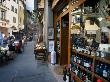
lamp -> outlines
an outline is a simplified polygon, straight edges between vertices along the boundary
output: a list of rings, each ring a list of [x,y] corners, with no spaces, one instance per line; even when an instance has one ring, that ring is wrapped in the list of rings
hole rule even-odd
[[[100,20],[98,21],[101,21],[105,18],[100,17],[96,19]]]
[[[77,1],[79,0],[70,0],[72,1],[72,5],[79,2]]]

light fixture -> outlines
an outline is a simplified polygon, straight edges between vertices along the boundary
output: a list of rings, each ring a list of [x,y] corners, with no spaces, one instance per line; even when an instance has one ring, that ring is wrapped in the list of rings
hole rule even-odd
[[[105,18],[100,17],[96,19],[100,20],[98,21],[101,21]]]
[[[72,1],[72,5],[79,2],[77,1],[79,0],[70,0]]]

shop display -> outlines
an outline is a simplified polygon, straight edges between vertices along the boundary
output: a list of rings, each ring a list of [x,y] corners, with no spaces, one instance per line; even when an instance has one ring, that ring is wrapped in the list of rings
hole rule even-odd
[[[86,82],[92,82],[92,79],[91,81],[90,78],[93,78],[89,76],[92,76],[93,74],[93,77],[98,77],[98,78],[102,77],[100,78],[105,82],[109,82],[110,80],[110,62],[103,61],[103,62],[99,59],[93,56],[91,56],[87,54],[79,52],[78,53],[75,49],[72,51],[71,60],[71,68],[72,72],[76,74],[82,81]],[[87,79],[85,80],[84,78],[85,78]],[[87,81],[88,79],[89,79],[89,81]],[[86,76],[84,77],[82,76]]]
[[[102,82],[109,82],[110,80],[110,61],[105,58],[108,57],[110,56],[107,56],[107,51],[109,51],[109,46],[100,44],[96,42],[94,38],[92,39],[91,43],[88,43],[88,41],[86,41],[86,38],[83,38],[78,35],[72,35],[72,43],[71,58],[71,68],[72,72],[76,75],[76,77],[80,79],[81,82],[98,82],[99,78]],[[84,45],[86,46],[83,46]],[[93,79],[94,78],[96,79]]]
[[[36,44],[36,47],[34,48],[39,49],[46,49],[45,45],[43,44]]]
[[[36,58],[41,57],[45,60],[46,60],[46,54],[47,50],[45,45],[42,41],[41,43],[35,45],[34,52]],[[41,53],[42,53],[42,54],[41,55]]]
[[[57,30],[56,28],[57,32],[57,53],[60,53],[60,22],[58,20],[57,25]]]
[[[110,81],[110,64],[108,64],[96,61],[98,62],[95,64],[95,73],[107,80]]]

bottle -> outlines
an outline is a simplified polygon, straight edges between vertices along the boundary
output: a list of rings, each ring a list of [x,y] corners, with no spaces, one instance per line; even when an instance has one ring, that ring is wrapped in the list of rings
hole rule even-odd
[[[78,64],[81,64],[81,57],[79,55]]]
[[[82,69],[78,68],[78,71],[77,76],[80,77],[80,70]]]
[[[105,63],[103,70],[103,74],[102,74],[105,79],[107,79],[108,75],[107,69],[108,71],[107,66]]]
[[[103,48],[103,50],[101,52],[101,57],[104,58],[105,56],[105,48]]]
[[[80,71],[80,75],[79,73],[80,79],[82,79],[82,75],[83,75],[81,68]]]
[[[78,72],[78,65],[75,70],[75,73],[77,76]]]
[[[74,55],[71,55],[71,63],[74,62]]]
[[[99,74],[99,70],[100,66],[98,61],[96,67],[95,65],[95,70],[96,74],[100,75]]]
[[[86,73],[87,72],[83,71],[82,80],[85,81],[86,79]]]
[[[108,65],[107,66],[108,71],[107,80],[110,81],[110,64]]]
[[[77,58],[77,63],[80,64],[80,55],[78,53]]]
[[[76,63],[78,63],[78,58],[79,60],[78,55],[77,53],[76,59]]]
[[[77,56],[75,55],[74,55],[74,60],[75,64],[77,60]]]
[[[89,46],[88,54],[91,55],[91,48]]]
[[[97,82],[104,82],[100,79],[97,79]]]
[[[81,59],[80,64],[82,67],[83,65],[83,56],[81,56],[80,61]]]
[[[89,59],[85,58],[85,63],[84,67],[89,70],[90,65],[88,60]]]
[[[84,57],[83,66],[86,67],[86,59]]]
[[[100,46],[96,52],[96,56],[99,57],[100,57],[100,51],[101,53],[100,48]]]
[[[99,75],[102,76],[103,76],[103,70],[104,66],[101,62],[99,69]]]
[[[93,72],[94,71],[93,62],[91,58],[90,61],[90,66],[89,70]]]
[[[88,75],[88,82],[92,82],[92,77],[90,73],[86,74]]]

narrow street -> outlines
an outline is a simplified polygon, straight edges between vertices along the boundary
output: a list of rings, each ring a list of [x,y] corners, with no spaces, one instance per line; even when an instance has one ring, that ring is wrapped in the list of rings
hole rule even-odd
[[[53,76],[50,70],[49,69],[48,64],[44,62],[38,61],[36,60],[34,55],[33,52],[34,45],[33,42],[28,42],[28,43],[25,47],[25,49],[23,53],[22,54],[18,54],[16,58],[8,63],[9,64],[0,67],[0,82],[57,82]]]

